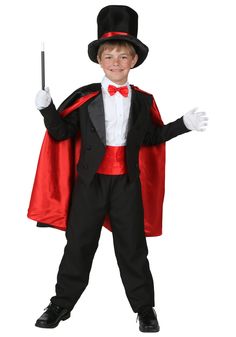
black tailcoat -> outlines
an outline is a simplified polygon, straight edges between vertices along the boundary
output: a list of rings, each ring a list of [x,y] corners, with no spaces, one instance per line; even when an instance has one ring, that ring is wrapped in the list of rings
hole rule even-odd
[[[57,140],[62,140],[71,137],[75,137],[79,128],[81,135],[81,140],[82,144],[79,163],[78,164],[78,173],[85,183],[89,184],[96,172],[104,156],[106,144],[105,121],[104,107],[100,83],[83,87],[79,92],[89,92],[99,90],[99,94],[68,115],[64,119],[60,118],[57,110],[52,102],[47,108],[41,110],[45,124],[51,136]],[[126,152],[128,175],[131,182],[140,175],[138,160],[139,151],[141,146],[151,146],[166,142],[172,138],[189,131],[185,126],[182,117],[166,125],[158,125],[152,121],[150,112],[153,101],[153,96],[144,92],[138,91],[132,86],[132,94],[127,137]],[[59,112],[71,103],[77,96],[75,91],[61,106]]]

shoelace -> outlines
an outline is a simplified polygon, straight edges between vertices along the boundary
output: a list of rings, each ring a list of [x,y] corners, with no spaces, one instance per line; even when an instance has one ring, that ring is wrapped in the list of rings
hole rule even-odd
[[[55,312],[57,312],[57,306],[52,304],[51,302],[46,308],[43,309],[45,310],[50,309]]]
[[[156,318],[157,318],[157,316],[156,312],[154,308],[152,308],[153,311]],[[136,322],[136,324],[139,319],[139,315],[142,313],[138,314],[140,313],[137,314]],[[145,315],[145,313],[142,314]]]

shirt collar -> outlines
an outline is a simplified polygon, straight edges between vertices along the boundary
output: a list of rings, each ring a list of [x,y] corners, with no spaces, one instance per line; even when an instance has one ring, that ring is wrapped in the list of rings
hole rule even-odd
[[[102,87],[107,94],[108,92],[108,87],[109,85],[113,85],[117,87],[128,86],[129,93],[130,95],[130,86],[128,82],[124,83],[126,84],[119,85],[115,83],[110,80],[105,76],[104,77],[101,83]]]

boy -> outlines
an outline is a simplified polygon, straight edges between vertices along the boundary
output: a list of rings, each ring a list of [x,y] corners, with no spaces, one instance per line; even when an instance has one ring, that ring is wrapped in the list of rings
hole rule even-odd
[[[41,152],[28,215],[32,219],[37,220],[39,226],[49,225],[66,230],[67,243],[57,276],[56,292],[45,312],[40,316],[35,325],[44,328],[55,328],[60,321],[69,318],[72,310],[88,283],[92,261],[98,245],[101,229],[104,224],[112,231],[116,257],[128,300],[139,321],[139,330],[143,332],[156,332],[160,330],[155,310],[153,281],[147,257],[148,250],[145,236],[154,236],[162,234],[160,229],[164,188],[164,178],[165,142],[174,137],[192,130],[203,130],[207,120],[204,113],[189,112],[174,122],[163,125],[153,97],[128,83],[129,70],[138,66],[146,59],[148,48],[137,37],[138,17],[136,12],[127,6],[115,6],[111,5],[102,9],[98,15],[98,39],[89,44],[88,51],[91,60],[100,64],[105,76],[101,83],[93,84],[78,89],[64,101],[57,112],[48,90],[41,90],[36,97],[36,105],[42,114],[49,134],[46,134]],[[69,209],[65,229],[62,224],[65,217],[65,209]],[[155,203],[150,196],[150,184],[156,196]],[[162,204],[156,210],[157,201]],[[144,184],[149,179],[149,187]]]

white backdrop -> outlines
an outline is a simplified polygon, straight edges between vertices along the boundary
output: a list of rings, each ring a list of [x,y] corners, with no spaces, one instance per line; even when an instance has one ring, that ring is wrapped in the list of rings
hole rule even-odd
[[[235,58],[235,14],[233,10],[233,1],[187,0],[166,0],[139,2],[131,0],[124,2],[139,13],[139,39],[150,47],[150,52],[144,64],[131,72],[129,81],[154,95],[165,124],[176,119],[195,106],[207,112],[210,120],[208,130],[204,133],[192,132],[172,140],[167,145],[166,182],[163,233],[161,237],[147,239],[149,250],[149,261],[155,284],[156,308],[161,328],[160,336],[192,337],[199,336],[236,336],[235,319],[236,285],[235,262],[235,151]],[[89,284],[73,311],[71,318],[52,330],[39,329],[33,325],[53,296],[57,272],[66,242],[64,232],[53,229],[36,228],[36,223],[26,217],[38,157],[45,129],[42,117],[33,104],[35,95],[40,88],[40,53],[41,41],[45,40],[46,66],[46,84],[50,87],[52,96],[57,106],[73,91],[80,86],[101,80],[103,74],[99,66],[89,60],[87,53],[87,44],[97,38],[96,16],[101,8],[109,4],[125,4],[120,1],[80,1],[12,0],[1,4],[1,63],[1,130],[0,134],[1,154],[0,176],[1,200],[1,285],[0,289],[1,335],[12,336],[18,333],[33,336],[91,336],[96,334],[105,336],[125,334],[135,336],[139,333],[136,318],[125,295],[114,253],[111,233],[103,228],[99,245],[92,267]]]

